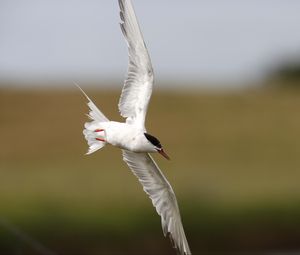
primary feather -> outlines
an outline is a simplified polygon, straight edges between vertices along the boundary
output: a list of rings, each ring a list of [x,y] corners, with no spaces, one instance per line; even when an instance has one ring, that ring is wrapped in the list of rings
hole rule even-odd
[[[128,123],[134,123],[144,126],[145,118],[149,102],[152,92],[154,77],[150,58],[145,44],[143,38],[132,4],[130,0],[119,0],[121,22],[120,26],[127,43],[128,47],[129,64],[127,77],[125,81],[119,103],[119,109],[122,116],[126,118]]]
[[[137,177],[139,181],[142,185],[144,190],[149,196],[157,212],[161,217],[163,232],[165,236],[169,233],[175,247],[179,250],[181,255],[185,254],[187,255],[191,254],[190,250],[184,231],[182,224],[179,210],[174,192],[171,186],[151,156],[147,153],[137,153],[125,150],[123,150],[123,159],[132,171]]]

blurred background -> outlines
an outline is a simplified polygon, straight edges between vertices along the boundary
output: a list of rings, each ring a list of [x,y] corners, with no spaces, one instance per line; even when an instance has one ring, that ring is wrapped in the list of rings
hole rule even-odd
[[[300,2],[272,0],[184,1],[135,0],[134,4],[152,60],[156,76],[156,83],[147,118],[147,130],[161,140],[173,160],[167,161],[159,156],[154,156],[172,185],[177,196],[185,229],[193,254],[300,254],[300,112]],[[117,105],[127,67],[127,49],[119,28],[118,1],[48,0],[0,0],[0,254],[175,254],[168,240],[163,237],[159,217],[140,185],[122,160],[119,149],[108,146],[93,155],[85,156],[87,145],[82,135],[87,109],[86,100],[72,82],[77,81],[99,107],[110,119],[121,121]]]

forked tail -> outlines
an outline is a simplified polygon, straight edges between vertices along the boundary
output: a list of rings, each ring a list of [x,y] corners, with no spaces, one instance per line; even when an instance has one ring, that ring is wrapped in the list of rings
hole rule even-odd
[[[91,121],[85,123],[83,133],[87,142],[89,146],[88,152],[85,154],[90,154],[100,149],[105,146],[106,142],[105,141],[105,131],[102,125],[105,122],[109,122],[108,118],[102,113],[87,95],[76,82],[75,84],[80,90],[88,100],[89,113],[87,115],[90,119]]]

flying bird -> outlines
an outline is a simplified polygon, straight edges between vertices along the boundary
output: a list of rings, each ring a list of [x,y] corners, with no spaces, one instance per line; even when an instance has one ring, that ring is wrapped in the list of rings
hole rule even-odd
[[[129,63],[127,78],[126,78],[118,105],[121,116],[127,120],[124,123],[111,121],[101,112],[91,100],[81,89],[88,101],[90,122],[85,123],[85,128],[83,132],[89,146],[87,154],[91,154],[109,144],[121,148],[123,153],[123,159],[127,164],[142,185],[144,190],[149,196],[157,212],[161,217],[162,228],[165,236],[169,235],[174,246],[181,255],[189,255],[191,252],[184,231],[176,198],[173,189],[149,153],[153,153],[157,152],[167,159],[169,158],[159,140],[155,137],[147,132],[145,126],[145,119],[147,110],[153,87],[154,77],[152,65],[135,13],[131,0],[119,0],[121,24],[120,25],[128,47]]]

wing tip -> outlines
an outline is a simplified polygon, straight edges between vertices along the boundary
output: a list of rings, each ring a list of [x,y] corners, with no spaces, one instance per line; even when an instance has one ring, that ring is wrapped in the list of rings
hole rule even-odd
[[[122,0],[118,0],[120,10],[123,11],[124,9],[124,4]]]

